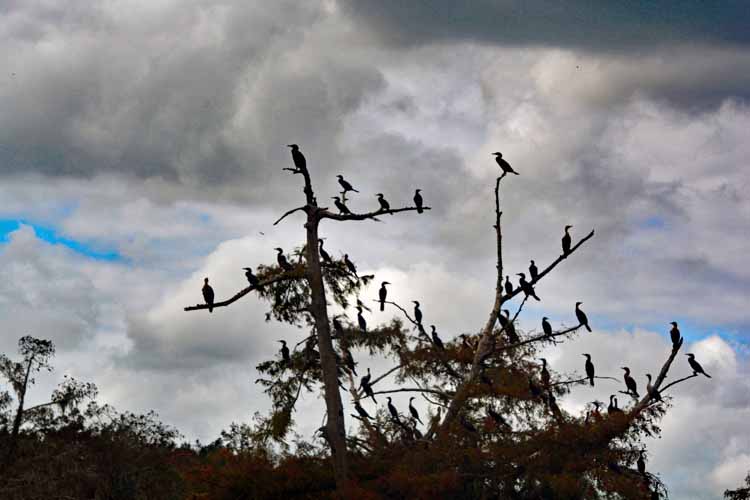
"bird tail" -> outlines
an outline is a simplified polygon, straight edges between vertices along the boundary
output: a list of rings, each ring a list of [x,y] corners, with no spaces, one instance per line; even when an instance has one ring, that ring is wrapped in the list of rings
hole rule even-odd
[[[535,294],[531,295],[538,301],[540,301],[540,298]]]
[[[423,209],[420,207],[421,208],[417,208],[417,212],[420,214],[423,213]]]
[[[209,307],[209,312],[212,313],[213,311],[213,307]]]
[[[351,191],[359,193],[359,191],[355,189],[351,189]]]
[[[710,375],[704,372],[703,373],[704,375],[709,378],[712,378]]]
[[[592,377],[588,380],[590,380],[590,385],[593,386],[595,385],[594,380],[594,378]]]
[[[520,175],[519,173],[513,170],[510,170],[510,172],[516,175]]]
[[[583,325],[585,326],[588,331],[588,332],[592,332],[592,330],[588,324]]]
[[[380,303],[380,311],[384,311],[384,303],[382,300]]]

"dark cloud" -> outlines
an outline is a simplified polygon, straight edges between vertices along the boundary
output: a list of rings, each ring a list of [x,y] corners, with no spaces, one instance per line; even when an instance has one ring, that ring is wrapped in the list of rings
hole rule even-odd
[[[407,46],[438,42],[475,42],[517,46],[563,47],[590,51],[641,52],[653,50],[656,46],[686,44],[722,44],[742,46],[750,44],[750,32],[746,29],[750,18],[750,6],[742,0],[708,3],[701,1],[669,1],[656,3],[645,0],[616,3],[591,0],[576,0],[567,2],[482,0],[471,2],[438,1],[420,2],[350,0],[341,2],[345,11],[364,26],[371,28],[384,43]]]

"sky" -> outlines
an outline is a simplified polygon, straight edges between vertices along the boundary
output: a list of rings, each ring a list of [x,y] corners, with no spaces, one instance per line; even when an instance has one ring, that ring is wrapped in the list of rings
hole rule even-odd
[[[58,347],[55,373],[40,377],[32,397],[41,401],[65,373],[97,383],[102,399],[124,410],[153,410],[191,439],[212,440],[232,422],[246,422],[269,405],[254,381],[256,363],[277,354],[277,339],[300,340],[304,331],[264,321],[265,307],[251,296],[214,314],[182,311],[201,300],[202,277],[209,276],[220,299],[246,286],[241,267],[274,263],[276,246],[289,250],[303,243],[302,221],[298,214],[273,227],[273,220],[302,201],[300,181],[282,170],[291,164],[287,143],[301,145],[320,199],[337,194],[336,174],[342,173],[361,193],[350,197],[352,210],[375,209],[379,191],[395,206],[407,204],[418,186],[433,210],[420,216],[407,213],[379,223],[322,223],[328,252],[349,254],[360,269],[386,279],[397,302],[420,299],[424,313],[445,338],[481,329],[492,304],[494,284],[493,186],[499,171],[490,154],[500,150],[519,173],[502,188],[506,267],[514,273],[555,259],[565,224],[577,239],[596,227],[596,237],[537,286],[542,301],[520,316],[522,328],[536,330],[544,314],[555,324],[572,324],[574,302],[583,301],[594,331],[545,353],[553,369],[561,373],[583,372],[583,352],[591,353],[601,374],[619,377],[626,362],[642,387],[646,371],[657,372],[669,349],[669,321],[679,321],[688,345],[713,379],[695,379],[674,388],[674,406],[662,422],[663,436],[649,443],[649,469],[658,472],[676,499],[718,499],[725,488],[737,486],[750,468],[750,265],[750,169],[750,5],[743,1],[615,3],[573,0],[560,7],[539,0],[470,2],[183,0],[76,2],[9,0],[0,3],[0,261],[0,352],[11,354],[22,334],[52,339]],[[318,427],[323,417],[317,393],[301,400],[296,417],[303,434]],[[572,412],[615,391],[602,380],[602,388],[575,390],[564,402]],[[669,378],[690,374],[686,361],[678,360]],[[370,322],[387,321],[394,312],[373,312]],[[386,365],[373,360],[375,373]]]

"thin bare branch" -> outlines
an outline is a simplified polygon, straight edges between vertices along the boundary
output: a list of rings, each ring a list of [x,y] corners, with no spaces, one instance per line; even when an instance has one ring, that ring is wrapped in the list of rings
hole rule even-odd
[[[586,377],[579,379],[562,381],[553,383],[550,384],[550,387],[562,386],[566,385],[570,385],[587,382],[589,381],[589,377]],[[604,376],[595,376],[594,379],[611,380],[618,382],[620,382],[620,380],[616,378],[612,377]]]
[[[280,223],[283,219],[292,214],[298,211],[306,211],[308,207],[306,206],[302,206],[290,210],[285,213],[277,220],[273,223],[274,226]]]
[[[198,304],[194,306],[189,306],[184,308],[184,311],[192,311],[209,309],[209,307],[214,308],[225,307],[233,303],[253,291],[268,285],[278,282],[299,279],[303,279],[303,277],[284,272],[262,282],[257,286],[249,286],[243,289],[229,299],[223,301],[217,302],[210,306],[207,304]],[[296,274],[296,270],[291,272]]]
[[[434,389],[416,388],[400,388],[396,389],[386,390],[374,392],[375,395],[382,394],[386,394],[404,392],[415,392],[433,394],[439,395],[444,397],[450,395],[450,393]]]
[[[353,213],[349,214],[335,214],[327,210],[320,210],[317,216],[321,219],[330,219],[340,221],[345,221],[354,220],[358,221],[370,219],[375,219],[378,215],[392,214],[409,211],[426,210],[431,210],[431,207],[423,207],[419,209],[416,207],[404,207],[404,208],[385,210],[380,210],[363,214],[357,214]]]
[[[658,392],[661,394],[665,394],[664,393],[668,388],[678,384],[689,379],[700,376],[696,373],[693,374],[679,379],[678,379],[668,384]]]

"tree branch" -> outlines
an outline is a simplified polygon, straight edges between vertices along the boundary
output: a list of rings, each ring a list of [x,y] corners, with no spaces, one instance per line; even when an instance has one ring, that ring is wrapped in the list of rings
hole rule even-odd
[[[277,220],[273,223],[274,226],[280,223],[283,219],[292,214],[298,211],[305,211],[309,208],[306,206],[302,206],[290,210],[285,213]]]
[[[253,291],[268,285],[278,282],[290,280],[303,279],[300,277],[285,272],[262,282],[257,286],[248,286],[247,288],[243,289],[229,299],[219,302],[215,302],[211,307],[207,304],[198,304],[194,306],[189,306],[184,308],[184,311],[191,311],[209,309],[209,307],[216,308],[225,307],[231,304]]]
[[[584,378],[572,380],[563,381],[552,383],[551,382],[550,387],[554,387],[564,385],[570,385],[578,383],[581,383],[589,381],[589,377],[584,377]],[[595,376],[594,379],[611,380],[618,382],[621,380],[613,377],[603,376]],[[626,393],[629,394],[631,393]]]
[[[444,392],[435,389],[413,388],[400,388],[398,389],[394,389],[374,392],[375,395],[380,394],[386,394],[404,392],[417,392],[422,393],[435,394],[444,397],[451,393]]]
[[[662,389],[658,392],[661,394],[665,394],[664,393],[668,388],[678,384],[678,383],[682,382],[691,378],[697,377],[700,375],[696,373],[693,374],[688,376],[674,381],[668,384]]]
[[[404,207],[404,208],[385,210],[380,210],[363,214],[335,214],[327,210],[319,210],[318,215],[319,219],[330,219],[340,221],[358,220],[356,221],[371,219],[375,219],[378,215],[391,214],[410,211],[417,211],[418,207]],[[421,210],[431,210],[431,207],[422,207]]]

